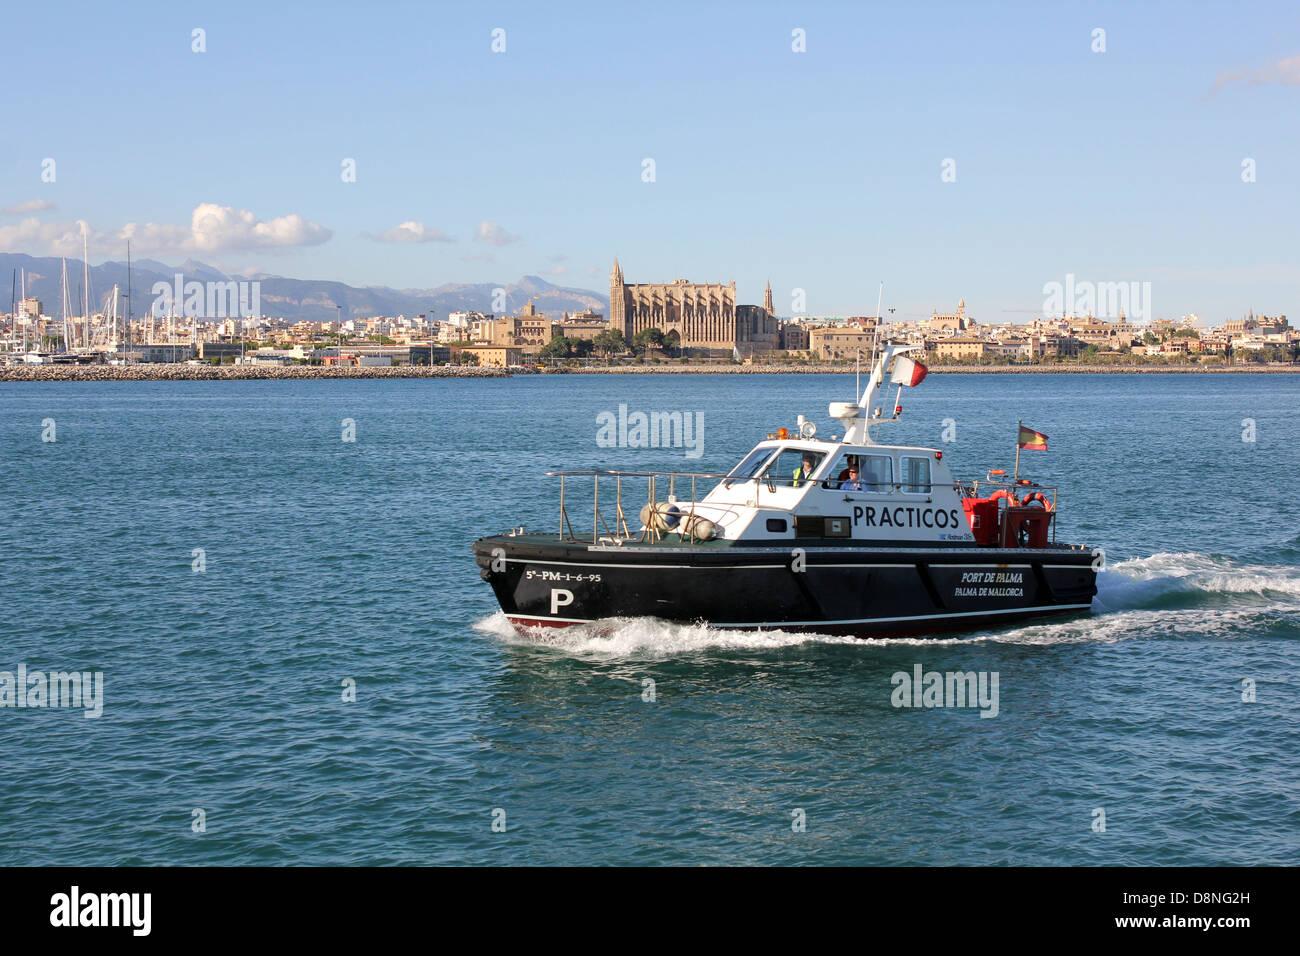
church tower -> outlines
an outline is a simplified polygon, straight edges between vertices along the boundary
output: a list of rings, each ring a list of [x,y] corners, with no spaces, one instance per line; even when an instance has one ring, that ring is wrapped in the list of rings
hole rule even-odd
[[[764,295],[763,308],[770,315],[774,315],[774,308],[770,282],[768,279]]]
[[[616,257],[610,275],[610,292],[609,323],[610,329],[622,332],[627,335],[625,308],[625,287],[623,273]]]

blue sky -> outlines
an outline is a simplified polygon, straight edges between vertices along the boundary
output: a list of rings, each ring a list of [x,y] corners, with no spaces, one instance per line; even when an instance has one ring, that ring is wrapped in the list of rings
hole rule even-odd
[[[137,253],[176,263],[189,256],[229,268],[415,289],[451,282],[510,281],[525,273],[603,292],[616,254],[629,281],[737,281],[740,302],[758,302],[770,277],[779,313],[789,314],[793,289],[804,289],[810,314],[873,313],[879,281],[901,316],[951,309],[961,296],[979,321],[1023,321],[1043,307],[1045,282],[1151,281],[1154,314],[1219,322],[1248,308],[1300,318],[1300,9],[1295,4],[651,3],[357,3],[223,4],[21,4],[6,11],[7,140],[0,161],[0,250],[47,255],[67,247],[85,219],[94,233],[91,261],[124,258],[123,227],[134,222]],[[373,239],[408,221],[456,241],[388,242]],[[212,207],[197,238],[191,221],[201,203]],[[192,53],[192,29],[205,30],[206,52]],[[491,52],[493,29],[505,29],[506,52]],[[341,181],[343,159],[356,160],[356,182]],[[794,29],[806,31],[806,53],[791,51]],[[1242,183],[1244,158],[1256,161],[1256,182]],[[1092,52],[1094,28],[1105,29],[1105,53]],[[41,182],[44,159],[55,159],[55,182]],[[956,182],[940,181],[946,158],[955,160]],[[642,182],[643,159],[655,160],[655,182]]]

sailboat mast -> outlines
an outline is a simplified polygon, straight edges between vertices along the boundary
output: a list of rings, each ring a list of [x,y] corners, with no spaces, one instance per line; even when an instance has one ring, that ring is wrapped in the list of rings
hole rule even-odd
[[[69,339],[68,289],[67,280],[66,257],[61,257],[61,330],[63,341],[64,352],[69,351]]]
[[[91,317],[90,306],[91,290],[89,278],[88,251],[88,227],[83,221],[83,319],[84,323],[83,344],[89,349],[91,342]]]

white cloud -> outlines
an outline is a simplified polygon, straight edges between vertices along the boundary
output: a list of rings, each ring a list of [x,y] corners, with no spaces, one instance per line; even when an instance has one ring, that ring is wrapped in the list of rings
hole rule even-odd
[[[18,203],[4,207],[0,212],[6,215],[27,215],[38,212],[55,209],[55,202],[45,199],[37,199]]]
[[[196,207],[192,215],[189,242],[193,251],[208,252],[232,249],[267,249],[321,244],[331,238],[332,232],[321,225],[305,220],[301,215],[292,214],[263,221],[257,220],[251,212],[211,203],[203,203]],[[171,230],[178,227],[163,227]]]
[[[24,219],[14,225],[0,226],[0,252],[20,252],[36,255],[80,255],[82,248],[82,229],[85,224],[81,221],[58,223],[42,222],[33,216]],[[103,235],[92,231],[90,235],[92,242],[105,239]]]
[[[520,236],[510,234],[499,224],[488,221],[482,221],[477,228],[475,240],[487,242],[493,245],[502,246],[521,241]]]
[[[543,274],[557,276],[565,274],[569,271],[565,265],[557,265],[550,270],[546,270]]]
[[[332,230],[294,214],[259,221],[251,212],[204,202],[194,209],[189,226],[152,223],[130,223],[115,232],[90,231],[90,243],[94,248],[107,244],[118,247],[129,238],[137,255],[156,255],[180,253],[210,253],[228,251],[269,251],[320,244],[331,238]],[[12,226],[0,227],[0,251],[19,251],[37,255],[80,253],[83,221],[49,223],[30,217]]]
[[[1248,67],[1229,71],[1221,71],[1216,78],[1211,91],[1211,96],[1225,87],[1237,82],[1248,81],[1252,85],[1264,85],[1274,83],[1280,83],[1286,85],[1300,85],[1300,55],[1281,59],[1262,68],[1252,71]]]
[[[1258,84],[1277,82],[1288,85],[1300,85],[1300,55],[1283,59],[1257,72],[1251,81]]]
[[[363,232],[362,236],[378,242],[395,243],[457,242],[456,238],[448,235],[436,228],[427,227],[420,221],[408,221],[378,234]]]

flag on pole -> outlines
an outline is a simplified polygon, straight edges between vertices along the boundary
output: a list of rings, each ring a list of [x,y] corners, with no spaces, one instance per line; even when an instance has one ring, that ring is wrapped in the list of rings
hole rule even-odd
[[[892,384],[899,384],[911,386],[919,385],[928,372],[927,367],[921,363],[910,359],[904,356],[898,356],[894,361],[893,373],[890,380]]]
[[[1028,450],[1047,450],[1047,446],[1048,436],[1028,428],[1019,425],[1018,448]]]

